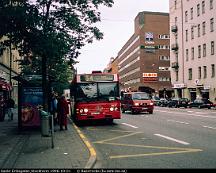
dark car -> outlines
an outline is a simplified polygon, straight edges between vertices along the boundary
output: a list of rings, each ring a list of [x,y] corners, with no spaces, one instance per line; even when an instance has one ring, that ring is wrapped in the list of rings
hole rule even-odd
[[[210,100],[206,99],[198,99],[194,100],[194,101],[189,103],[188,106],[190,108],[194,107],[201,108],[206,108],[211,109],[212,106],[213,108],[213,104]]]
[[[170,107],[175,107],[176,108],[183,107],[187,108],[189,101],[187,98],[174,98],[169,101],[167,106]]]
[[[156,96],[152,96],[152,99],[151,99],[154,103],[155,106],[159,106],[160,104],[160,98]]]
[[[160,100],[159,106],[164,107],[166,107],[168,105],[169,101],[168,99],[162,98]]]

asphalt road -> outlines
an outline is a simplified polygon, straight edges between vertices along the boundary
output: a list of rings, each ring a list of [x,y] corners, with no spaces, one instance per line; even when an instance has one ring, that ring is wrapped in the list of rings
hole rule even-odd
[[[134,115],[128,112],[122,115],[122,120],[115,120],[113,124],[99,123],[89,123],[79,128],[91,142],[97,153],[98,161],[94,168],[139,168],[143,169],[148,168],[148,169],[155,168],[172,168],[176,169],[183,168],[216,168],[216,110],[200,109],[168,108],[160,107],[155,107],[154,114],[150,115],[145,113]]]

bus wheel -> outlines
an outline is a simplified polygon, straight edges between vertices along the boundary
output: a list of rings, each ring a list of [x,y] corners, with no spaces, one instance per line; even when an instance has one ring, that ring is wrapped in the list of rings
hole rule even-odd
[[[107,119],[107,121],[110,125],[111,124],[113,123],[113,119]]]
[[[120,109],[122,110],[122,113],[126,113],[125,112],[124,108]]]
[[[149,111],[149,114],[153,114],[153,111]]]

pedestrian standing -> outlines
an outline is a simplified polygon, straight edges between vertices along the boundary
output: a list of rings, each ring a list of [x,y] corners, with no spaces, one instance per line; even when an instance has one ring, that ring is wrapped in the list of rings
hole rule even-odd
[[[66,99],[64,95],[62,95],[58,102],[57,110],[58,112],[58,116],[60,128],[60,130],[63,130],[63,125],[65,128],[66,131],[67,129],[67,116],[69,113],[69,107]]]
[[[57,103],[58,105],[57,95],[54,93],[53,92],[51,100],[50,111],[54,118],[54,124],[56,125],[58,121],[57,118],[58,120],[57,115]]]
[[[14,100],[11,98],[10,97],[7,101],[7,105],[6,103],[7,107],[8,118],[9,122],[11,120],[13,120],[13,118],[14,112],[13,112],[15,104]]]

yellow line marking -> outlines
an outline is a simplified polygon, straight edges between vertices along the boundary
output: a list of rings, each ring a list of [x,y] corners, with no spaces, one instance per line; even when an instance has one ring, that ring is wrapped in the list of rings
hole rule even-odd
[[[110,156],[110,159],[127,158],[132,157],[137,157],[152,156],[165,155],[178,154],[183,153],[198,152],[203,150],[198,149],[194,149],[192,150],[179,151],[167,152],[151,153],[143,154],[127,155],[126,155]]]
[[[87,146],[90,153],[90,156],[96,156],[96,152],[94,148],[92,147],[90,143],[87,139],[82,133],[77,126],[73,123],[73,125],[77,131],[79,135],[85,144]]]
[[[113,140],[122,138],[135,135],[139,133],[143,133],[141,132],[134,132],[136,133],[126,134],[128,135],[123,135],[112,138],[99,141],[93,142],[96,143],[102,143]]]
[[[144,148],[159,149],[174,150],[196,150],[198,149],[188,148],[173,147],[168,147],[154,146],[137,145],[132,144],[128,144],[116,143],[105,142],[103,143],[99,143],[102,144],[106,144],[111,145],[122,146],[131,147]]]
[[[108,158],[113,159],[123,158],[136,157],[153,156],[163,155],[167,155],[176,154],[184,153],[199,152],[204,150],[199,149],[187,148],[171,147],[152,146],[139,145],[129,144],[115,143],[103,142],[99,144],[104,144],[120,146],[130,147],[145,148],[157,149],[174,150],[181,150],[179,151],[162,152],[145,153],[143,154],[124,155],[111,156]]]

